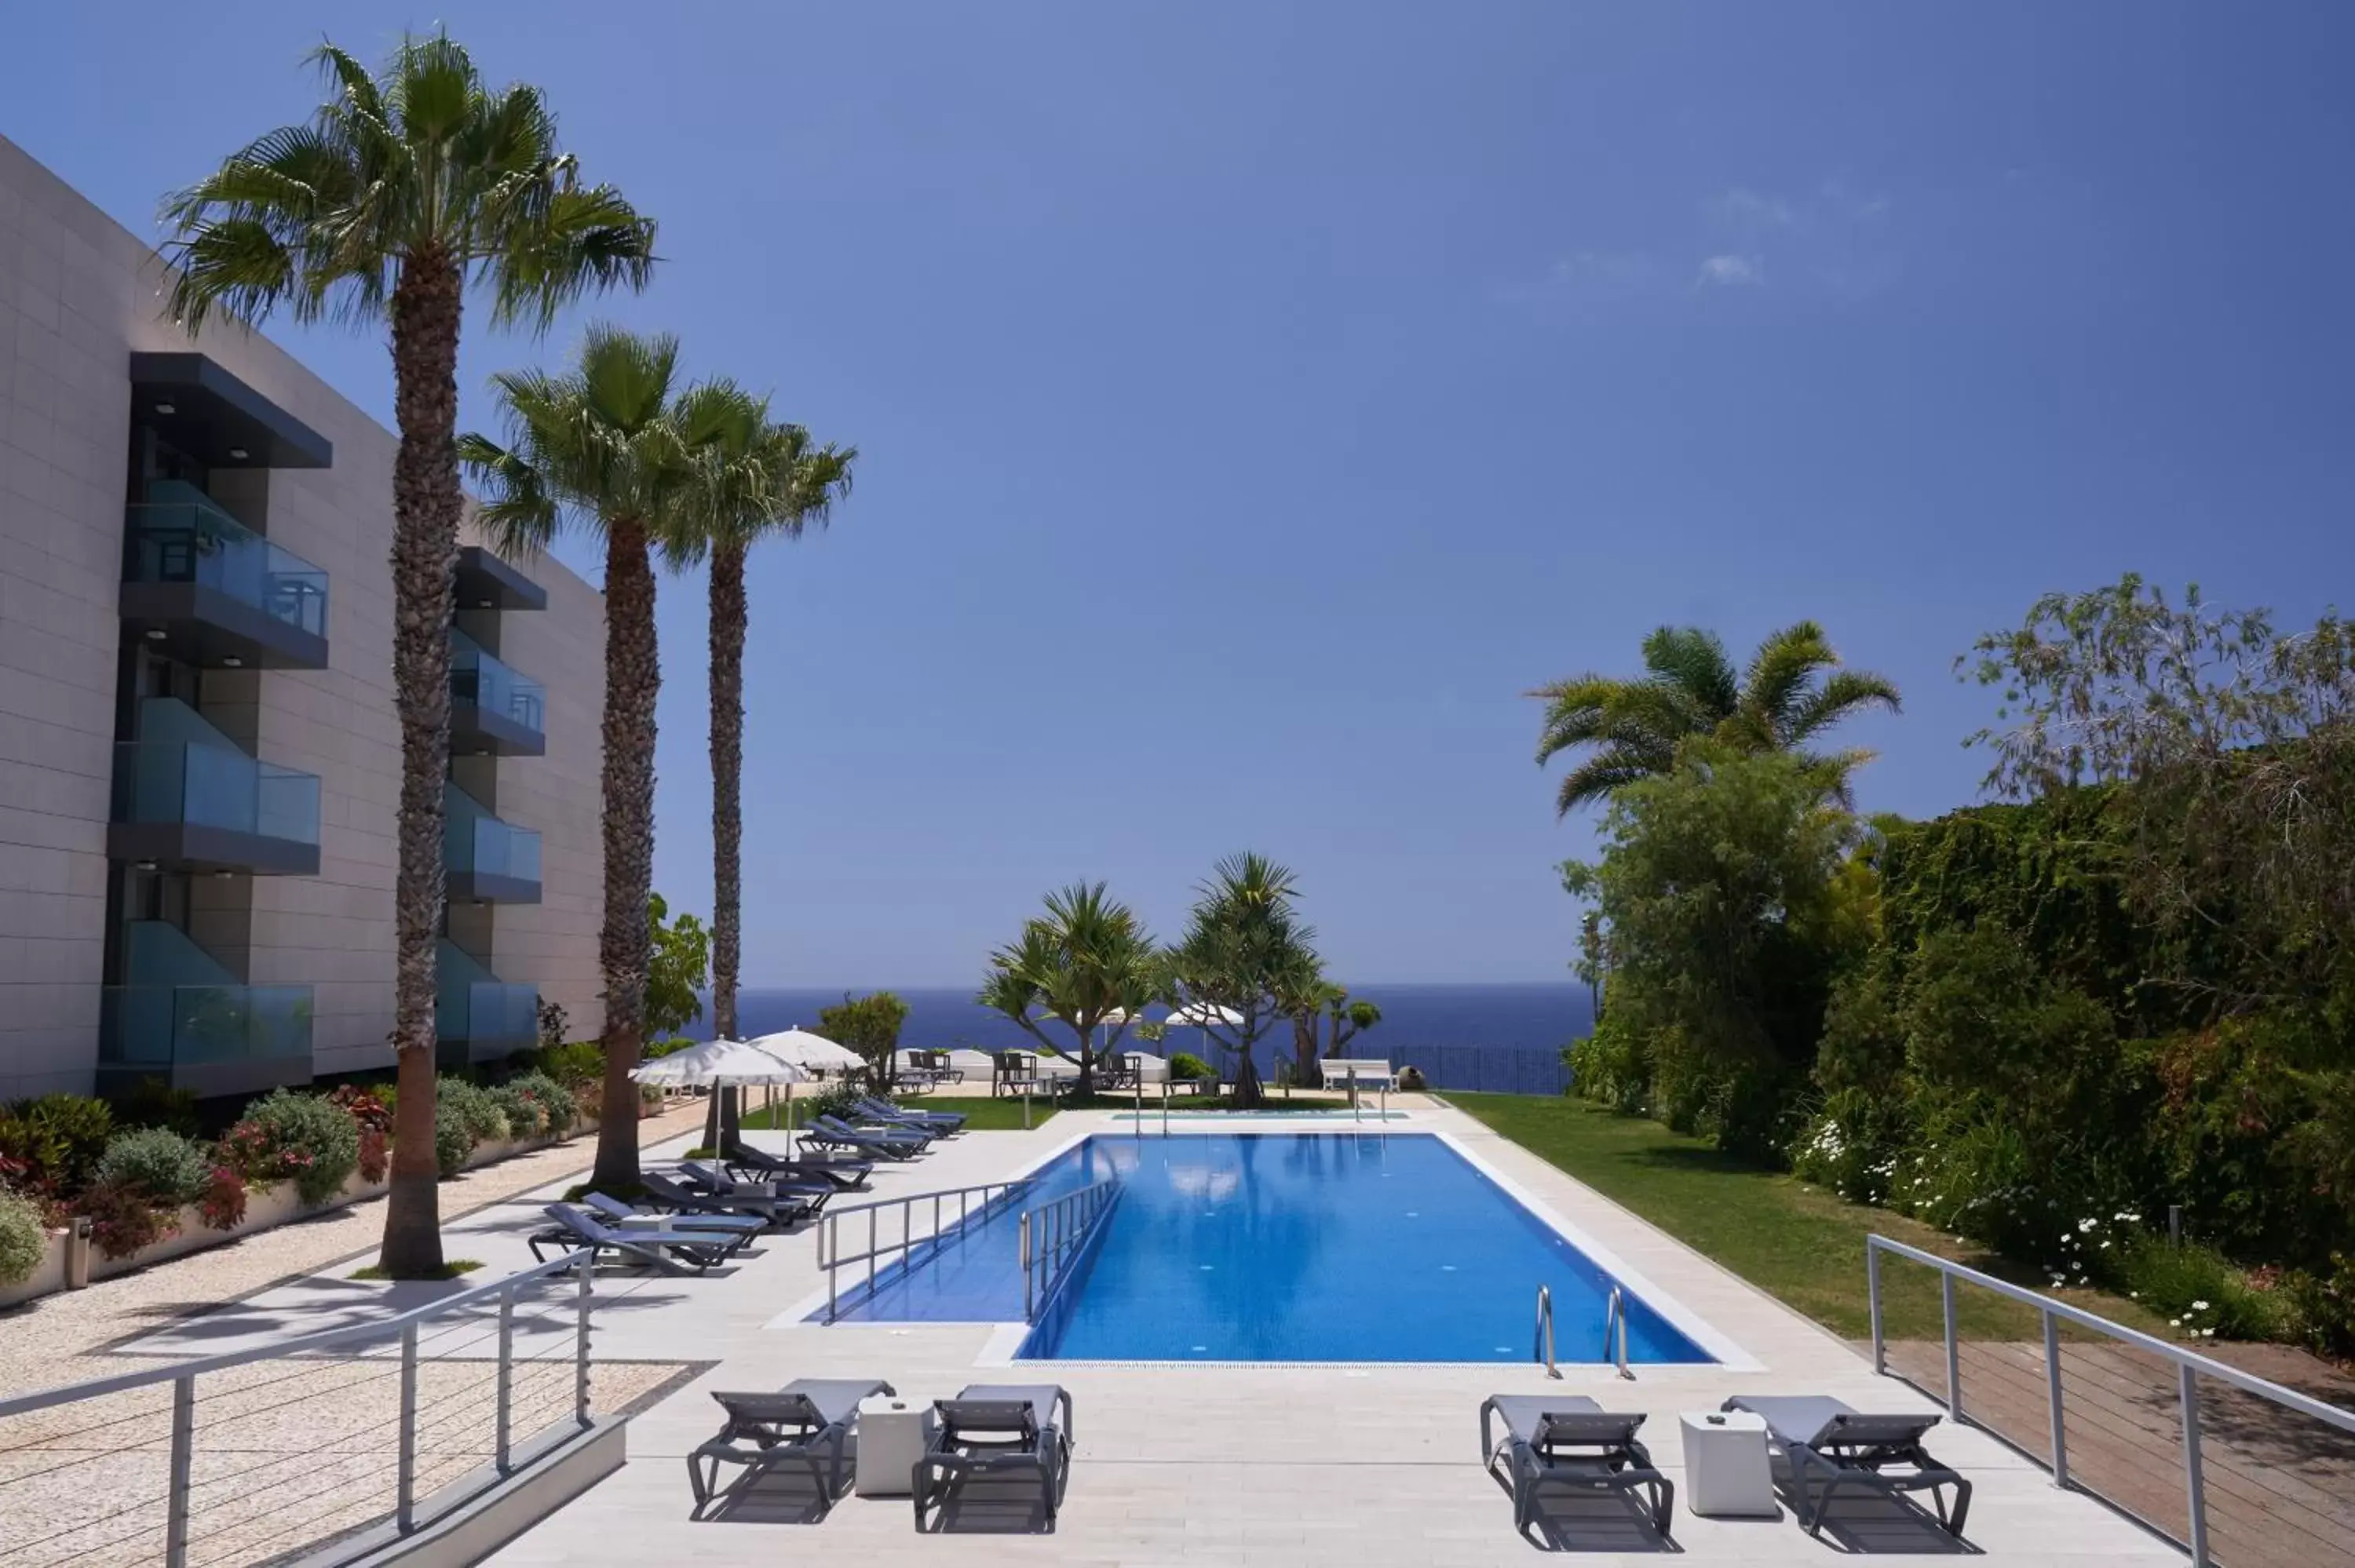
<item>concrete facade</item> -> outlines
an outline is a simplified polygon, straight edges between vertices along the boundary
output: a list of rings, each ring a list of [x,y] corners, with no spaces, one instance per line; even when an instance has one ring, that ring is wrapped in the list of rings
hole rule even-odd
[[[219,470],[211,493],[244,523],[329,576],[326,669],[205,669],[197,673],[204,715],[263,761],[317,775],[321,782],[317,874],[231,876],[193,896],[234,906],[192,916],[188,927],[248,984],[311,986],[314,1070],[342,1073],[389,1062],[399,732],[390,680],[391,434],[265,338],[220,322],[193,340],[160,315],[161,269],[150,248],[0,137],[0,1098],[93,1086],[110,925],[108,835],[126,638],[119,606],[134,413],[129,364],[133,353],[198,353],[334,446],[330,467]],[[500,815],[543,833],[544,903],[496,908],[491,963],[565,1007],[576,1039],[600,1028],[595,939],[601,913],[596,719],[602,702],[602,596],[551,559],[517,563],[549,595],[546,609],[501,615],[507,661],[549,687],[546,757],[499,758]]]

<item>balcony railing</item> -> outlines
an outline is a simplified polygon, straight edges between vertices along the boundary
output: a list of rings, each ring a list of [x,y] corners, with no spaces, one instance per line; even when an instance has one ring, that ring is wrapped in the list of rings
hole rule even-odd
[[[463,635],[453,634],[452,683],[453,743],[504,754],[537,755],[544,749],[545,689],[539,683],[525,677]]]
[[[328,574],[257,534],[219,508],[193,503],[133,503],[127,508],[126,526],[132,546],[129,578],[133,581],[194,584],[214,589],[315,637],[327,635]]]
[[[488,1060],[537,1044],[538,994],[536,985],[519,983],[453,980],[441,984],[437,994],[436,1024],[439,1040],[448,1045],[463,1045],[471,1060]]]
[[[453,788],[450,791],[444,828],[444,859],[452,897],[496,902],[538,902],[541,878],[541,834],[537,831],[519,828],[485,811]]]
[[[137,984],[102,987],[100,1061],[101,1068],[134,1070],[201,1093],[229,1092],[307,1079],[311,1071],[314,994],[310,986],[183,985]]]
[[[150,859],[200,869],[244,869],[267,873],[316,874],[320,837],[320,779],[314,775],[262,761],[231,747],[172,740],[123,741],[116,745],[112,838],[124,841],[112,851],[123,858]]]

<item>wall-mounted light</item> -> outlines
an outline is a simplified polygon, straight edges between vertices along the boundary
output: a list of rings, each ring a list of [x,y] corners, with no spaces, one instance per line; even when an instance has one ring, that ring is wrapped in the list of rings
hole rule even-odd
[[[233,669],[240,668],[242,664],[241,658],[231,656],[225,656],[222,661],[223,668]]]
[[[234,461],[245,461],[249,456],[248,449],[240,446],[232,446],[228,449],[228,456]]]
[[[141,860],[134,863],[134,869],[139,871],[151,873],[156,870],[159,863],[154,860]]]
[[[496,608],[496,601],[491,599],[478,601],[477,608],[483,609],[492,609]]]
[[[164,641],[168,634],[162,629],[150,629],[145,631],[144,635],[147,640],[153,641]]]
[[[235,873],[229,870],[218,870],[213,874],[216,880],[226,881],[233,879]]]
[[[176,405],[169,402],[159,401],[154,405],[155,412],[160,415],[170,416],[176,412]]]

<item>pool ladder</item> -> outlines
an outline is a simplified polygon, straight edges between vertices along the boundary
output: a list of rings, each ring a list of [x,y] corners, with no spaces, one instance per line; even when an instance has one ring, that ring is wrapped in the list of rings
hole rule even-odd
[[[1621,1378],[1635,1381],[1628,1359],[1627,1311],[1623,1288],[1614,1285],[1608,1299],[1604,1336],[1604,1358],[1613,1361]],[[1550,1287],[1541,1284],[1538,1288],[1532,1358],[1543,1363],[1549,1378],[1561,1379],[1554,1351],[1553,1310]]]
[[[1542,1284],[1538,1287],[1536,1321],[1533,1338],[1533,1358],[1543,1362],[1549,1377],[1559,1380],[1561,1376],[1555,1361],[1553,1343],[1553,1315],[1550,1287]]]

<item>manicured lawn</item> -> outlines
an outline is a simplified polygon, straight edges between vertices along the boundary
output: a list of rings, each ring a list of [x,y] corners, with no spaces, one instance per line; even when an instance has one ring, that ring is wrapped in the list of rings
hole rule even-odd
[[[2043,1283],[1930,1227],[1885,1211],[1854,1205],[1785,1173],[1756,1168],[1656,1123],[1573,1099],[1448,1092],[1447,1101],[1846,1339],[1870,1338],[1864,1240],[1872,1232],[2039,1288]],[[1883,1294],[1887,1334],[1892,1339],[1941,1337],[1942,1316],[1937,1277],[1928,1269],[1884,1258]],[[1982,1291],[1958,1287],[1958,1317],[1969,1338],[2032,1338],[2040,1333],[2037,1313]],[[2126,1324],[2165,1334],[2164,1323],[2126,1298],[2090,1289],[2051,1293]]]
[[[1020,1130],[1024,1126],[1022,1100],[1016,1098],[997,1098],[977,1096],[900,1097],[895,1103],[912,1109],[945,1111],[967,1116],[966,1130]],[[783,1128],[784,1106],[781,1101],[773,1113],[764,1109],[751,1109],[743,1116],[741,1124],[746,1129]],[[1036,1128],[1053,1117],[1058,1107],[1042,1097],[1030,1101],[1030,1126]],[[797,1099],[793,1106],[794,1125],[797,1128],[807,1124],[807,1103]]]

